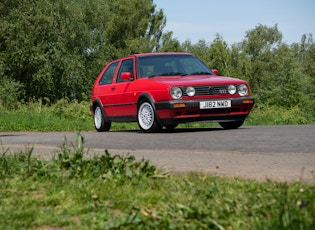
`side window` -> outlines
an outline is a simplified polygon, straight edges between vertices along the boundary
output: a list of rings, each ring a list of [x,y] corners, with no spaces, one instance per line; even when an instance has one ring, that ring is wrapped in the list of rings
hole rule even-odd
[[[131,72],[132,76],[133,79],[134,77],[134,72],[133,63],[133,59],[127,59],[129,60],[124,60],[121,64],[120,69],[119,69],[117,77],[116,82],[123,82],[123,81],[120,77],[122,72]]]
[[[106,69],[101,78],[99,84],[102,85],[107,84],[111,84],[113,79],[116,68],[117,68],[118,62],[113,62],[115,63],[110,64],[110,66]]]

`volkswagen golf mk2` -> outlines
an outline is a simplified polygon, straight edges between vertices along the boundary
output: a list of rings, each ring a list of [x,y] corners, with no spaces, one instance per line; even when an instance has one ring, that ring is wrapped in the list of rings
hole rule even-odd
[[[180,123],[211,121],[217,122],[225,129],[235,129],[241,126],[253,107],[254,98],[250,96],[250,88],[247,82],[240,79],[218,76],[218,70],[212,70],[194,55],[187,53],[171,53],[152,53],[136,54],[110,62],[104,68],[93,85],[90,109],[94,117],[94,124],[97,131],[109,131],[112,122],[138,122],[139,128],[144,132],[157,132],[163,128],[174,129]]]

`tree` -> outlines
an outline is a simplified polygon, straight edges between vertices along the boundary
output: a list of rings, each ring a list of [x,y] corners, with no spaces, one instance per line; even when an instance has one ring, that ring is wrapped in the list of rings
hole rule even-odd
[[[207,64],[209,64],[209,60],[208,51],[209,48],[208,45],[204,39],[200,39],[196,44],[192,44],[190,40],[186,40],[182,45],[184,51],[189,53],[193,53],[195,55],[200,59]]]
[[[228,46],[228,45],[218,33],[216,37],[211,44],[208,51],[209,55],[208,56],[209,60],[210,60],[208,65],[214,68],[219,70],[220,75],[223,75],[230,76],[230,69],[231,63],[230,65],[231,56],[231,52]]]
[[[246,76],[245,76],[251,86],[254,93],[256,94],[258,102],[264,102],[266,99],[266,91],[271,91],[275,87],[277,87],[278,81],[278,77],[275,73],[278,65],[277,60],[278,59],[274,51],[279,48],[281,43],[282,35],[277,26],[271,27],[264,26],[260,24],[255,29],[247,31],[245,38],[241,44],[241,50],[245,53],[248,58],[250,65],[247,69]]]
[[[85,81],[84,66],[82,63],[87,47],[86,47],[88,36],[85,26],[82,22],[83,19],[80,13],[80,5],[74,1],[69,1],[66,6],[61,0],[51,1],[23,1],[7,12],[7,17],[1,17],[1,21],[5,25],[1,34],[1,47],[3,47],[5,53],[2,57],[6,64],[4,68],[4,75],[17,81],[23,84],[27,97],[32,98],[48,97],[53,100],[59,98],[67,96],[71,96],[82,89]],[[4,8],[8,9],[11,5],[5,5]]]
[[[134,53],[151,52],[157,48],[162,35],[162,31],[165,26],[166,20],[162,10],[156,11],[152,0],[135,0],[131,1],[117,0],[108,0],[107,11],[109,20],[108,20],[105,33],[106,43],[112,46],[115,50],[115,54],[112,58],[122,57]]]
[[[182,47],[179,41],[175,38],[173,38],[173,32],[167,31],[169,32],[164,33],[161,39],[161,45],[159,45],[156,49],[156,51],[165,52],[179,52],[183,51]]]
[[[21,85],[25,91],[25,99],[47,97],[52,101],[65,97],[82,100],[88,98],[93,82],[106,62],[118,57],[133,53],[144,52],[152,52],[158,45],[162,34],[162,30],[165,25],[165,18],[162,10],[156,12],[152,0],[135,0],[131,1],[117,0],[71,0],[67,1],[59,0],[31,0],[11,1],[5,0],[0,3],[0,46],[1,50],[0,57],[0,76],[14,81]]]

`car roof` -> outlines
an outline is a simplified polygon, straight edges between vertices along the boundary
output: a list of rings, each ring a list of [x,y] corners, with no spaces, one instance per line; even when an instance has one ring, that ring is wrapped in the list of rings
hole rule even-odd
[[[189,55],[193,56],[194,55],[190,53],[178,52],[154,52],[150,53],[145,53],[133,54],[126,57],[138,57],[151,56],[155,56],[170,55]]]

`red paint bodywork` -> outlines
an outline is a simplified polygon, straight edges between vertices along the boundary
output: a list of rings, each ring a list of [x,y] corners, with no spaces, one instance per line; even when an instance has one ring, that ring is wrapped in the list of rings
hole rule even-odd
[[[217,70],[213,70],[211,75],[162,76],[146,77],[141,77],[138,69],[138,59],[141,57],[151,56],[184,55],[192,55],[183,53],[151,53],[147,54],[137,54],[116,60],[106,65],[96,80],[92,89],[91,106],[92,114],[94,111],[95,105],[99,104],[103,107],[106,121],[137,121],[137,113],[139,101],[144,98],[148,99],[153,105],[156,111],[160,123],[164,125],[208,120],[211,121],[233,121],[239,119],[245,119],[250,112],[254,104],[254,100],[250,95],[249,85],[246,81],[233,78],[217,76]],[[171,97],[170,92],[170,88],[174,86],[183,87],[194,86],[218,86],[239,85],[244,84],[248,86],[248,94],[244,96],[237,94],[222,93],[213,95],[197,95],[192,97],[184,95],[181,99],[176,100]],[[200,110],[199,105],[200,101],[218,100],[219,99],[227,99],[232,101],[232,108],[212,109]],[[99,84],[104,73],[111,65],[116,67],[114,72],[112,81],[105,84]],[[133,63],[133,71],[129,72],[122,72],[120,77],[121,81],[117,82],[122,61],[131,60]],[[174,103],[185,103],[186,106],[182,108],[174,108]]]

